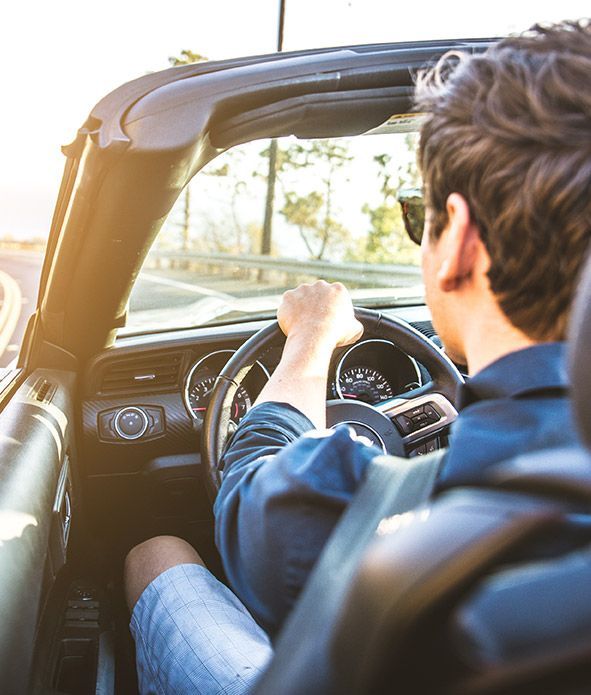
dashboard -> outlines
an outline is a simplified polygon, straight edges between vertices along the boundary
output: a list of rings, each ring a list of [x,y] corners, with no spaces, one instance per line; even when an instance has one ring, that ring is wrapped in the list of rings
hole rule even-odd
[[[125,338],[93,359],[86,369],[83,386],[82,420],[84,457],[89,475],[137,473],[158,458],[191,454],[198,457],[201,431],[210,396],[218,374],[236,349],[253,334],[270,322],[251,322]],[[390,341],[367,334],[356,344],[335,351],[329,372],[327,398],[376,404],[418,387],[430,378],[424,368]],[[232,421],[236,426],[248,411],[279,362],[282,348],[278,345],[267,350],[253,366],[235,395],[231,412]],[[430,337],[434,335],[426,307],[415,307],[393,312]]]

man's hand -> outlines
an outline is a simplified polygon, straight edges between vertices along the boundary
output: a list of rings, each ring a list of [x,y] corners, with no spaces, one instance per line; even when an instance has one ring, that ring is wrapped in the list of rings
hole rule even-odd
[[[291,404],[309,417],[318,428],[324,428],[328,369],[334,347],[350,344],[363,334],[363,326],[355,319],[351,299],[345,287],[340,283],[330,284],[324,281],[318,281],[312,284],[305,284],[284,294],[277,315],[279,325],[287,337],[281,360],[267,384],[263,388],[256,402],[277,401]]]
[[[288,338],[305,335],[313,336],[315,341],[328,344],[332,348],[354,343],[363,334],[363,327],[354,316],[353,306],[348,292],[342,283],[330,283],[320,280],[312,284],[303,284],[295,289],[285,292],[278,310],[277,317],[280,327]]]

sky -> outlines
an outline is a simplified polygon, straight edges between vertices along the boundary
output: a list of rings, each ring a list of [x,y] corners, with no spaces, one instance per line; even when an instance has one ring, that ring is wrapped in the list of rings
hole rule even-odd
[[[60,146],[71,142],[94,104],[118,85],[143,74],[168,67],[168,57],[188,48],[213,60],[275,51],[279,0],[177,0],[167,3],[148,0],[102,0],[94,3],[66,0],[17,2],[4,3],[0,41],[1,88],[0,127],[0,236],[47,236],[64,163]],[[590,15],[589,0],[520,0],[498,0],[494,2],[424,0],[420,2],[397,2],[393,0],[286,0],[284,50],[365,43],[420,39],[497,36],[526,29],[535,21],[553,21]]]

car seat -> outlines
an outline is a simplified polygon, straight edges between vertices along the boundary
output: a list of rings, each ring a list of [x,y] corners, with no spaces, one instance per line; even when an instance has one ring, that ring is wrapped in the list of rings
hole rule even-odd
[[[441,495],[433,502],[383,520],[341,588],[335,582],[340,567],[323,568],[323,577],[311,577],[343,593],[334,609],[323,614],[324,625],[319,626],[315,614],[326,599],[319,586],[308,586],[277,641],[275,657],[255,691],[260,694],[417,692],[458,693],[591,693],[591,373],[586,362],[591,352],[591,256],[581,280],[571,322],[569,351],[574,415],[582,439],[579,447],[542,451],[522,456],[494,467],[480,486],[456,489]],[[343,540],[355,549],[356,537]]]

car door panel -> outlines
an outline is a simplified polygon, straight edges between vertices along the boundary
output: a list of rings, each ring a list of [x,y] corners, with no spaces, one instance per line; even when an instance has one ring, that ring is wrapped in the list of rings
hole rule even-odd
[[[0,414],[0,585],[4,588],[0,595],[0,691],[6,693],[26,692],[28,685],[37,629],[44,602],[59,570],[65,562],[73,503],[72,466],[74,456],[73,397],[75,375],[71,372],[48,370],[35,370],[18,388]]]

